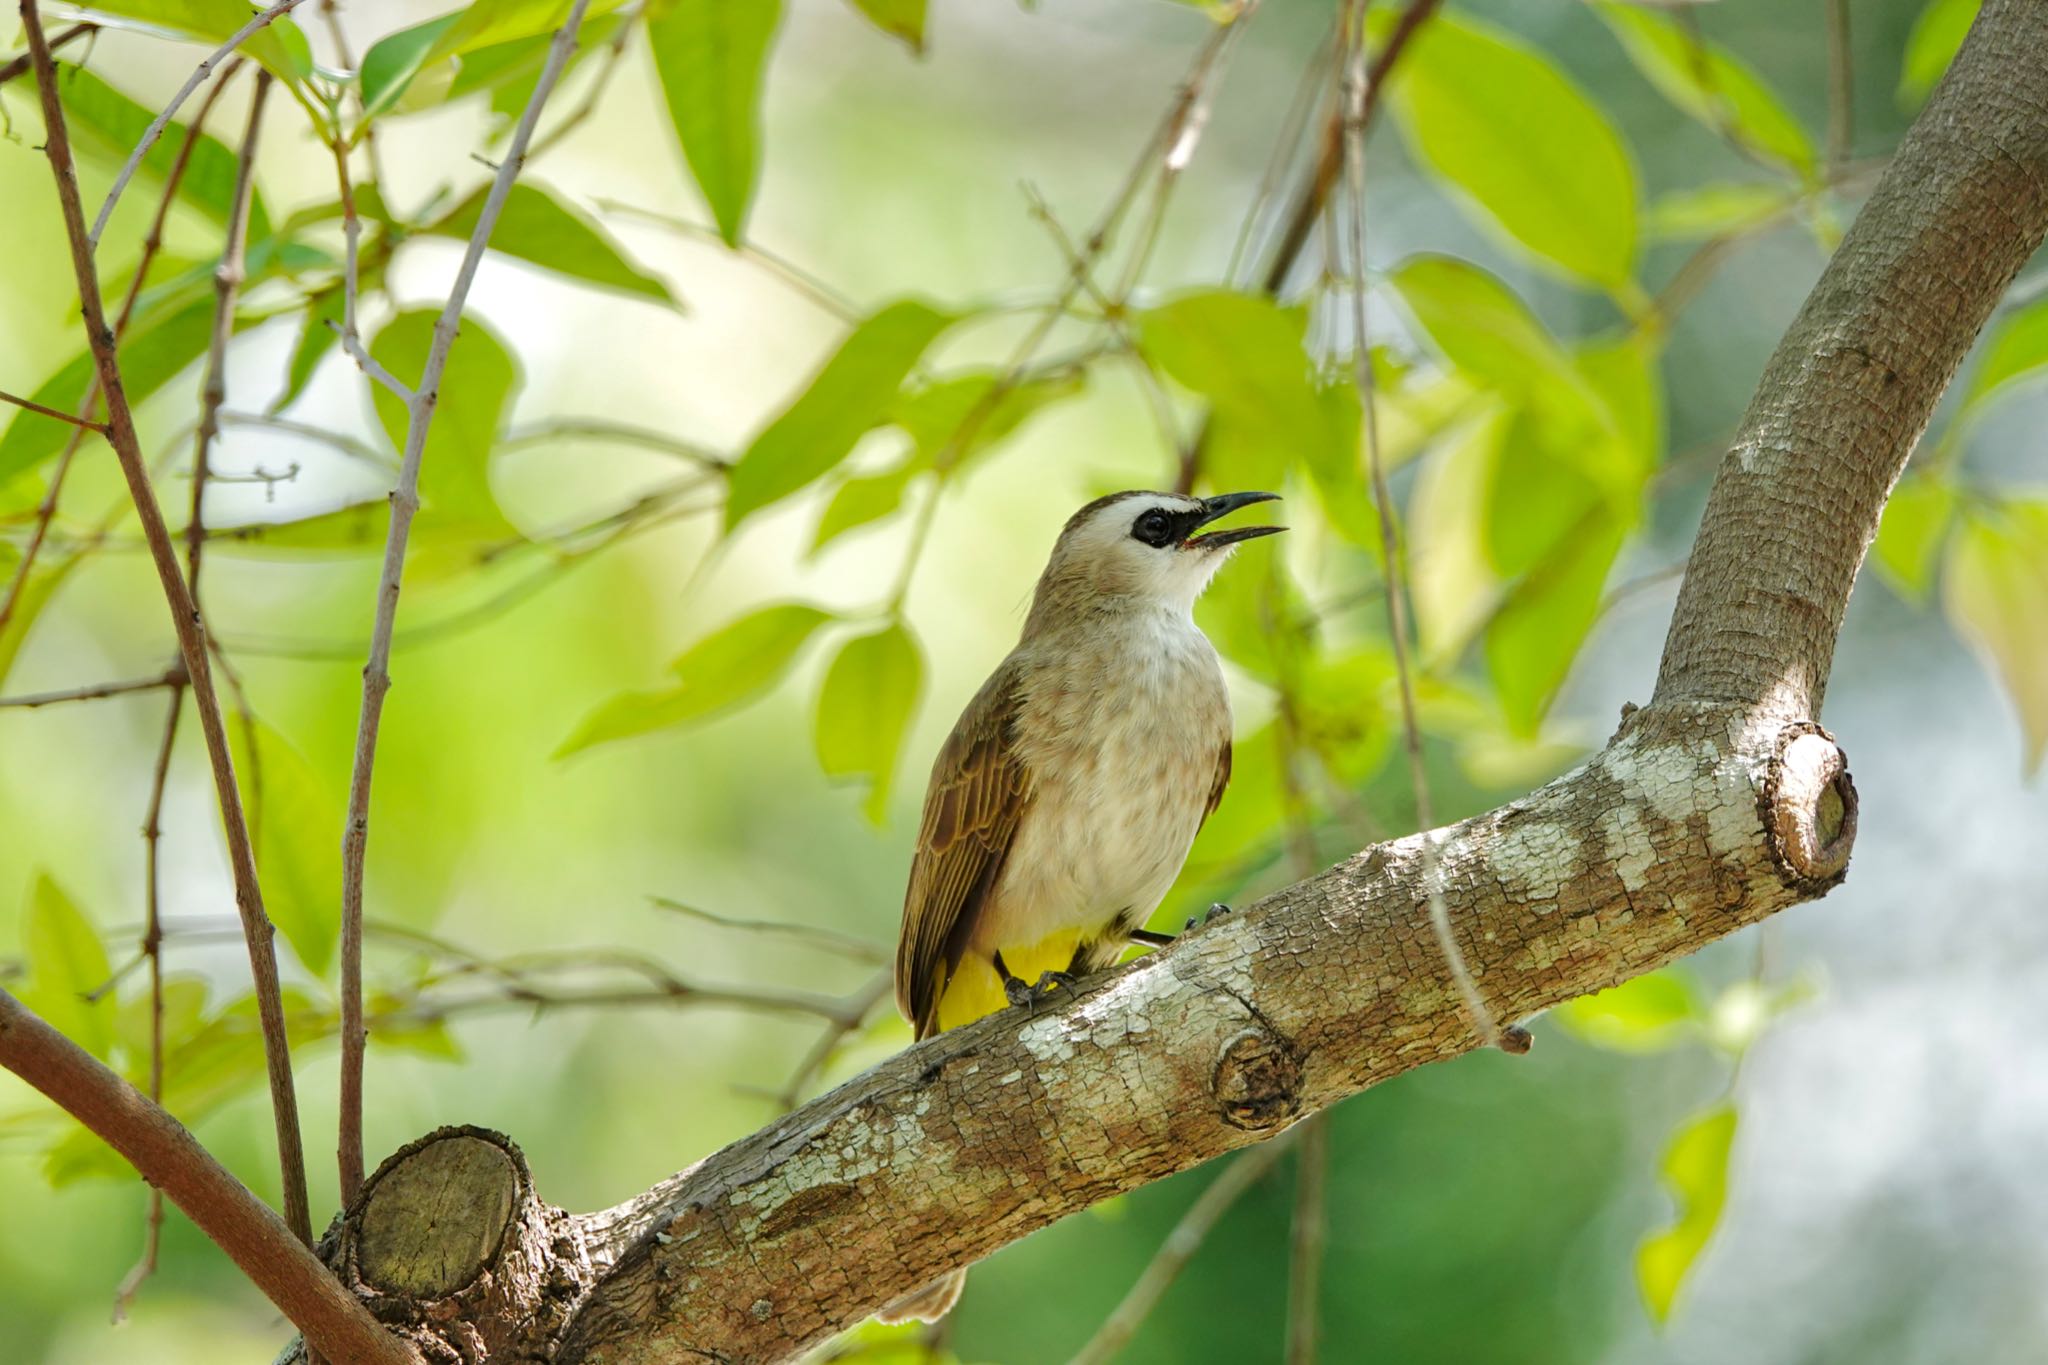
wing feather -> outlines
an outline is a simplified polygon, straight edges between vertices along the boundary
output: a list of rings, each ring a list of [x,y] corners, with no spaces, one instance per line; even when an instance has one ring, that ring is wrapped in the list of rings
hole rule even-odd
[[[1019,669],[1007,659],[969,703],[934,763],[908,886],[896,961],[896,993],[899,1006],[922,1038],[936,1031],[940,999],[958,964],[980,911],[995,888],[1031,794],[1030,776],[1013,739],[1019,704]]]

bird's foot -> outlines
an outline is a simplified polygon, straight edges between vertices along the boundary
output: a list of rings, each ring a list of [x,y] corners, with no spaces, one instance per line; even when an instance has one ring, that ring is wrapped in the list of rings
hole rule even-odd
[[[1041,974],[1035,983],[1027,983],[1021,978],[1005,974],[1003,981],[1004,996],[1011,1006],[1024,1008],[1035,1012],[1036,1006],[1063,990],[1071,992],[1077,987],[1078,981],[1072,974],[1059,971],[1046,971]]]
[[[1234,913],[1231,907],[1222,903],[1213,903],[1201,917],[1188,919],[1183,932],[1188,932],[1207,925],[1212,921]]]

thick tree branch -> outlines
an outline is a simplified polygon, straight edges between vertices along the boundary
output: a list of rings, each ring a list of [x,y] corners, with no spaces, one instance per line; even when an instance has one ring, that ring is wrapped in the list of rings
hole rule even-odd
[[[176,1119],[0,989],[0,1065],[17,1074],[106,1141],[196,1223],[328,1359],[372,1365],[420,1365],[419,1357],[397,1338],[383,1330],[274,1213],[218,1163]]]

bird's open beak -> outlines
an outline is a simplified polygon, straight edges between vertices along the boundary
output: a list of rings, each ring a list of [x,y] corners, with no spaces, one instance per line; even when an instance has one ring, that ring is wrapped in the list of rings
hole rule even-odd
[[[1198,535],[1190,535],[1182,540],[1181,547],[1187,549],[1215,550],[1248,540],[1280,532],[1287,528],[1279,526],[1262,525],[1235,528]],[[1240,492],[1214,496],[1203,500],[1202,510],[1194,527],[1208,524],[1242,507],[1259,503],[1279,500],[1279,495],[1268,492]]]

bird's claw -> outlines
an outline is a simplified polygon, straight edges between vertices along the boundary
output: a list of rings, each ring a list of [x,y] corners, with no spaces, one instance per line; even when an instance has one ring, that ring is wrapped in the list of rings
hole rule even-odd
[[[1035,1011],[1036,1006],[1063,990],[1072,992],[1079,984],[1074,976],[1064,971],[1044,971],[1034,983],[1027,983],[1018,977],[1007,977],[1002,984],[1009,1005]]]
[[[1207,925],[1212,921],[1233,913],[1232,908],[1225,903],[1213,903],[1200,918],[1188,918],[1183,932],[1188,932]]]

